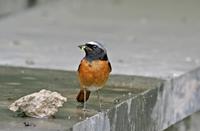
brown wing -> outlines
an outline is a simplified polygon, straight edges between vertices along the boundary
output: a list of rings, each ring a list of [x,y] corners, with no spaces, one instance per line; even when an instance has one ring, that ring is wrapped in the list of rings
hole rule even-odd
[[[112,71],[112,67],[110,62],[108,60],[109,69],[110,67],[110,73]]]

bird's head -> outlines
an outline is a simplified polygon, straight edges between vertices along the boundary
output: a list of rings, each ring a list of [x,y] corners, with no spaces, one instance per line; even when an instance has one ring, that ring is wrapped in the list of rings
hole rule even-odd
[[[86,54],[85,58],[90,61],[95,60],[108,60],[107,53],[106,49],[105,49],[101,43],[94,41],[90,41],[92,42],[88,42],[82,45],[77,46],[82,50],[84,50]]]

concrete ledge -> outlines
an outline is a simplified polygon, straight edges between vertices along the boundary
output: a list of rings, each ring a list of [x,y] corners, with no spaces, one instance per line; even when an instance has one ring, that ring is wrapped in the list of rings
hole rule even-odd
[[[195,70],[188,72],[181,76],[176,78],[171,78],[173,79],[166,81],[164,87],[158,94],[158,96],[156,104],[153,111],[152,116],[157,123],[157,127],[159,131],[165,129],[171,125],[181,120],[195,112],[200,110],[200,102],[199,104],[200,98],[200,68],[195,69]]]
[[[149,124],[148,128],[151,124],[147,123],[149,122],[151,113],[156,101],[157,90],[162,84],[164,81],[156,78],[143,77],[139,76],[115,75],[112,75],[109,80],[105,88],[101,90],[102,101],[103,111],[99,113],[98,111],[99,109],[98,103],[93,93],[88,102],[87,107],[88,111],[84,112],[79,106],[75,99],[76,96],[79,89],[76,73],[71,71],[47,70],[41,69],[37,69],[9,67],[0,67],[0,89],[1,93],[0,100],[0,124],[1,130],[13,130],[17,131],[26,130],[49,130],[74,130],[76,131],[81,130],[94,131],[120,130],[124,129],[128,130],[133,129],[132,124],[136,129],[141,127],[144,122]],[[23,118],[19,117],[18,114],[12,112],[8,110],[8,106],[15,100],[22,96],[32,93],[39,90],[44,88],[53,91],[59,92],[64,96],[68,98],[68,100],[56,115],[54,119],[45,119]],[[32,123],[29,125],[36,125],[25,127],[24,122]],[[145,122],[145,118],[148,118]]]
[[[77,124],[73,128],[73,130],[96,131],[96,130],[101,131],[101,130],[108,131],[150,131],[154,131],[163,130],[167,128],[173,124],[179,121],[197,111],[200,110],[200,103],[199,105],[200,97],[200,67],[179,77],[171,79],[166,81],[162,84],[161,82],[156,88],[143,92],[136,96],[122,102],[114,107],[106,113],[100,113],[96,115],[89,119]]]
[[[2,119],[0,121],[1,130],[51,130],[96,131],[153,131],[166,129],[166,128],[199,110],[200,106],[199,102],[200,98],[200,67],[179,77],[168,80],[161,80],[156,78],[152,78],[135,76],[115,75],[111,76],[106,88],[102,89],[103,103],[103,111],[98,113],[98,105],[93,94],[88,103],[88,112],[84,113],[79,107],[75,99],[76,94],[78,90],[78,84],[76,78],[76,73],[63,71],[34,69],[25,68],[1,67],[0,70],[0,90],[2,94],[0,98],[0,114]],[[46,88],[51,90],[55,90],[62,93],[64,96],[68,97],[68,101],[65,105],[56,115],[56,119],[43,119],[21,118],[8,111],[7,106],[13,101],[19,97],[42,88]],[[26,127],[22,124],[27,121],[37,126],[34,127]]]
[[[154,120],[153,120],[151,116],[153,107],[154,107],[156,101],[158,89],[160,85],[158,85],[158,88],[155,88],[147,91],[129,99],[122,102],[106,112],[100,113],[84,121],[73,126],[73,130],[76,131],[127,131],[136,131],[140,130],[141,131],[152,130],[156,130],[155,126],[156,124]]]

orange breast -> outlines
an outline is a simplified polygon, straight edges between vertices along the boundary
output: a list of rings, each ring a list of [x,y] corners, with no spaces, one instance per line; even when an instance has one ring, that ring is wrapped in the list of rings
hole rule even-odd
[[[101,88],[106,82],[109,76],[109,74],[111,70],[108,61],[97,60],[90,62],[86,61],[88,60],[83,59],[80,64],[78,71],[78,74],[81,88],[88,88],[97,87]]]

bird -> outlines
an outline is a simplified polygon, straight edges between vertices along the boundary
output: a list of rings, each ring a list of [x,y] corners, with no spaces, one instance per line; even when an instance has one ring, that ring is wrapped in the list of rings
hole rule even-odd
[[[99,90],[103,88],[107,81],[109,77],[109,75],[112,70],[111,64],[108,59],[107,52],[107,51],[102,44],[96,41],[92,41],[88,42],[84,43],[86,44],[80,45],[78,47],[85,52],[85,56],[81,61],[78,67],[78,72],[77,70],[80,87],[80,90],[76,98],[78,102],[83,103],[83,109],[86,109],[86,102],[89,98],[91,91],[96,91],[97,93],[97,98],[99,102],[99,106],[101,110],[101,104]]]

